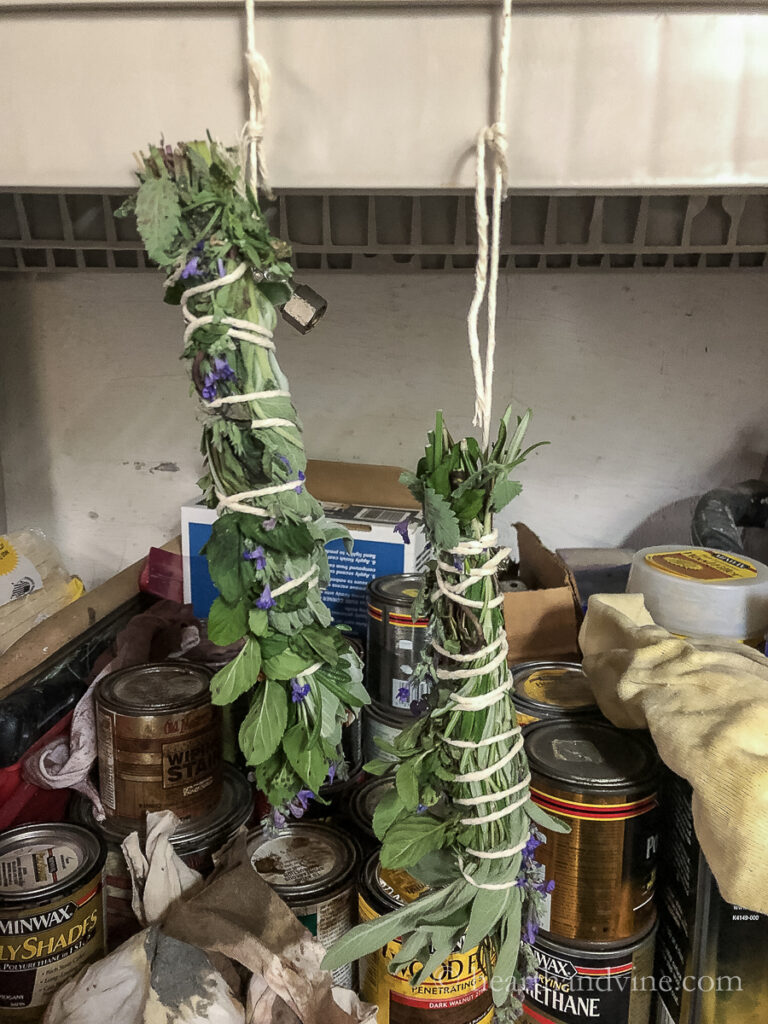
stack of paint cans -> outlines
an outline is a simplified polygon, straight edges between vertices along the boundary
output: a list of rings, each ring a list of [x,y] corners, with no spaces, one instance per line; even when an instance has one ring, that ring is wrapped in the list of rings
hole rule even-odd
[[[368,584],[368,627],[366,661],[366,684],[372,703],[364,710],[362,743],[364,762],[376,758],[393,759],[377,740],[390,745],[403,729],[413,722],[412,707],[424,697],[429,688],[429,682],[416,683],[415,674],[426,645],[427,617],[413,619],[411,609],[421,587],[422,577],[417,574],[397,574],[377,578]]]
[[[569,826],[567,833],[541,828],[541,843],[535,854],[556,886],[547,899],[542,927],[534,947],[537,969],[536,982],[526,996],[524,1020],[532,1024],[648,1024],[651,1010],[656,913],[654,898],[658,841],[658,760],[649,742],[592,717],[573,715],[544,718],[525,729],[533,801]]]
[[[251,818],[253,792],[241,773],[223,763],[220,709],[210,702],[210,672],[202,666],[173,661],[132,667],[107,675],[97,686],[95,696],[100,793],[106,816],[104,823],[95,822],[89,804],[77,801],[73,812],[75,819],[98,830],[107,847],[107,924],[111,949],[140,928],[130,909],[131,890],[127,867],[121,851],[121,842],[131,831],[145,832],[147,812],[172,810],[182,822],[171,841],[180,857],[191,866],[205,873],[212,868],[211,855]]]

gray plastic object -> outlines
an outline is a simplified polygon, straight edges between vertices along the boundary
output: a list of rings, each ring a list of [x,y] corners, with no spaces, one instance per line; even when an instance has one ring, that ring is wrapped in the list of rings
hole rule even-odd
[[[729,488],[714,489],[703,495],[695,508],[691,529],[692,543],[703,547],[714,548],[740,554],[744,553],[742,529],[748,527],[765,528],[768,523],[768,482],[756,480],[749,480]]]

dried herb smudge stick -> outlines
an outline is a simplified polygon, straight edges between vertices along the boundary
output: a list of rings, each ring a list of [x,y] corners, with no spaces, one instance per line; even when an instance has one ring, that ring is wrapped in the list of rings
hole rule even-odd
[[[455,443],[443,425],[441,413],[416,473],[402,478],[423,506],[427,534],[438,559],[430,564],[413,616],[429,609],[432,653],[421,669],[439,679],[428,700],[428,713],[397,738],[389,752],[397,756],[397,768],[382,760],[368,766],[369,771],[392,773],[395,784],[376,807],[374,829],[383,842],[381,860],[383,867],[407,869],[434,891],[399,911],[355,929],[333,947],[324,964],[328,968],[368,953],[399,936],[404,944],[390,967],[418,961],[414,985],[428,977],[461,942],[466,950],[479,945],[501,1019],[515,1019],[521,1011],[521,998],[535,973],[532,949],[547,893],[552,889],[534,855],[541,838],[536,825],[562,829],[530,800],[528,768],[511,694],[503,611],[496,570],[508,551],[499,551],[492,518],[520,492],[520,485],[508,477],[532,449],[521,450],[530,412],[510,431],[511,410],[506,410],[496,442],[484,452],[473,437]]]
[[[330,576],[324,544],[347,533],[329,521],[303,484],[306,461],[300,423],[271,341],[279,308],[293,291],[289,246],[272,236],[255,195],[239,185],[239,169],[230,152],[213,142],[154,147],[142,159],[138,191],[120,212],[134,213],[149,256],[167,273],[166,301],[181,304],[185,320],[184,355],[204,411],[202,445],[207,471],[201,482],[207,504],[221,510],[205,550],[212,579],[219,591],[208,618],[209,637],[222,646],[246,638],[242,652],[212,679],[213,702],[226,705],[246,694],[250,704],[239,731],[240,745],[260,787],[268,795],[278,825],[288,812],[300,817],[310,796],[344,767],[340,733],[349,716],[367,702],[359,660],[332,621],[320,595]]]

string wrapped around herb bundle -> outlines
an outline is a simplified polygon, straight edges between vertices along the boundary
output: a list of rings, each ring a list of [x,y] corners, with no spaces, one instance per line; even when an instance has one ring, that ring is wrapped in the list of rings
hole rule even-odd
[[[138,192],[120,212],[134,213],[149,256],[166,272],[166,301],[180,304],[185,322],[184,353],[203,414],[202,450],[208,471],[200,482],[206,503],[220,511],[205,549],[211,577],[219,593],[210,610],[207,633],[213,642],[225,646],[245,639],[241,653],[212,679],[212,698],[216,704],[230,704],[247,694],[248,708],[239,729],[239,743],[258,784],[273,806],[274,823],[281,824],[289,813],[299,817],[324,782],[345,771],[341,745],[342,727],[368,699],[362,683],[362,666],[322,602],[321,591],[330,579],[325,544],[348,533],[328,519],[304,486],[306,459],[299,418],[291,400],[288,383],[278,364],[273,336],[279,307],[291,297],[293,285],[289,246],[272,236],[254,191],[242,185],[240,169],[232,152],[212,142],[194,142],[172,147],[153,147],[142,159]]]
[[[426,532],[437,557],[430,563],[423,590],[413,609],[414,617],[429,609],[431,656],[422,670],[438,679],[424,715],[397,738],[388,753],[397,757],[396,769],[383,759],[366,767],[375,773],[391,772],[395,785],[377,805],[372,826],[382,841],[381,866],[406,869],[434,891],[395,913],[356,928],[333,947],[324,964],[330,967],[367,953],[399,936],[403,943],[390,968],[417,961],[413,984],[421,984],[461,942],[465,950],[479,946],[501,1019],[518,1017],[526,985],[535,973],[532,949],[547,894],[552,889],[534,855],[541,840],[536,825],[562,831],[562,827],[531,802],[527,761],[512,699],[503,605],[497,574],[510,549],[500,548],[492,520],[522,489],[509,475],[533,449],[521,450],[530,412],[510,431],[511,411],[506,410],[496,442],[484,452],[473,437],[455,443],[443,425],[441,413],[416,473],[401,477],[423,506]]]

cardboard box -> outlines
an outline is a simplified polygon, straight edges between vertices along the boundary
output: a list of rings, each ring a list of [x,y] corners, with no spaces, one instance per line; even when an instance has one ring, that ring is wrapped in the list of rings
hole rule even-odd
[[[516,527],[519,552],[519,576],[529,589],[525,591],[506,593],[504,600],[504,615],[509,648],[509,659],[512,664],[527,660],[552,659],[580,660],[578,634],[582,616],[578,594],[574,580],[564,562],[556,555],[544,547],[538,537],[524,524],[517,522]]]
[[[327,547],[332,581],[323,593],[323,600],[332,612],[336,622],[346,624],[364,638],[367,630],[367,611],[366,588],[370,580],[383,575],[417,572],[423,568],[427,555],[423,532],[415,523],[419,507],[408,491],[399,482],[400,470],[394,467],[314,461],[309,461],[306,484],[311,493],[322,503],[329,518],[346,526],[355,542],[353,552],[348,554],[341,540],[331,542]],[[182,552],[184,559],[184,599],[193,605],[196,616],[205,618],[216,595],[204,556],[199,553],[209,537],[216,512],[198,505],[189,505],[182,508]],[[410,516],[410,543],[406,544],[393,527],[406,516]]]

